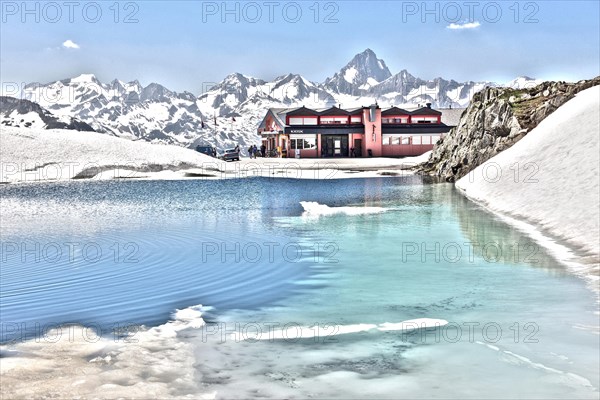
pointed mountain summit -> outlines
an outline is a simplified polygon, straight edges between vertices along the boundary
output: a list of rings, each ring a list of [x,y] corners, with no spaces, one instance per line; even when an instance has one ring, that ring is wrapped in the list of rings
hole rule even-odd
[[[390,71],[383,60],[377,58],[376,54],[369,48],[364,51],[354,56],[350,62],[332,77],[327,79],[324,83],[324,87],[335,93],[355,95],[361,94],[365,91],[392,76]]]
[[[72,78],[69,79],[69,83],[76,84],[85,84],[89,83],[100,84],[100,82],[96,77],[94,74],[80,74],[79,76]]]

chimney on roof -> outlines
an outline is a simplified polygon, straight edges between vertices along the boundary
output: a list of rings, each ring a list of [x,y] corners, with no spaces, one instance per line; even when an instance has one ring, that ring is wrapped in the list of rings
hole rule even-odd
[[[432,103],[426,103],[426,107],[429,108],[431,108]]]
[[[378,104],[374,104],[370,106],[369,121],[370,122],[375,122],[376,120],[376,109],[378,108]]]

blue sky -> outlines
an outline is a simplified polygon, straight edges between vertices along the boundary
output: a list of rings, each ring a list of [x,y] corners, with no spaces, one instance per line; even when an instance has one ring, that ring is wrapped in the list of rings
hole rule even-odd
[[[491,80],[503,82],[522,74],[543,79],[577,80],[600,75],[600,10],[598,1],[482,1],[431,2],[413,1],[295,1],[220,2],[204,1],[74,2],[73,7],[62,1],[24,3],[3,0],[1,6],[0,72],[3,85],[9,82],[46,82],[92,72],[102,81],[139,79],[142,84],[157,82],[177,91],[187,90],[197,94],[212,83],[219,81],[229,73],[236,72],[267,79],[290,72],[299,73],[311,80],[320,82],[340,69],[357,53],[369,47],[386,62],[393,74],[404,69],[421,78],[445,77],[460,80]]]

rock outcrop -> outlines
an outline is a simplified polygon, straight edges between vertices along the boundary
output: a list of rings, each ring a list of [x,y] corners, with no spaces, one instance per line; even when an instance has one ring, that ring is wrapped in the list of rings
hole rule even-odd
[[[544,82],[532,88],[517,89],[507,88],[489,87],[475,94],[468,108],[463,112],[459,124],[444,137],[438,141],[428,161],[419,167],[420,172],[435,176],[449,182],[456,181],[498,153],[512,146],[540,123],[545,118],[581,91],[600,84],[600,77],[575,83],[557,82]]]

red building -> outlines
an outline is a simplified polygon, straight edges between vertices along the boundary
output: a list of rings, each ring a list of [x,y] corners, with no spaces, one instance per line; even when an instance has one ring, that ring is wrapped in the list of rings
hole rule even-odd
[[[432,149],[436,142],[454,126],[442,123],[442,112],[432,109],[430,105],[410,111],[396,107],[382,109],[376,104],[371,106],[347,110],[335,107],[320,110],[303,107],[286,109],[270,108],[258,128],[258,133],[268,150],[279,150],[282,156],[294,157],[298,151],[301,158],[334,157],[365,157],[372,156],[399,157],[420,155]]]

